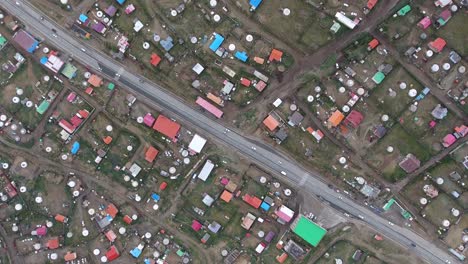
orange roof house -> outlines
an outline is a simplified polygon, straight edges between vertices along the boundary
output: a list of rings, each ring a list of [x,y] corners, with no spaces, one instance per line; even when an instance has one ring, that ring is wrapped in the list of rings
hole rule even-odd
[[[283,252],[282,254],[277,256],[276,259],[278,262],[279,263],[285,263],[283,262],[287,259],[288,255],[287,253]]]
[[[69,219],[64,216],[60,214],[58,214],[55,216],[55,220],[62,223],[66,223],[68,220]]]
[[[112,217],[113,219],[117,215],[118,211],[117,207],[111,203],[107,206],[106,211],[106,213]]]
[[[77,257],[77,256],[76,252],[67,252],[65,256],[64,255],[64,260],[67,261],[71,261],[76,259]]]
[[[208,100],[209,99],[220,106],[223,106],[224,105],[224,101],[219,97],[215,95],[212,93],[208,93],[207,96]]]
[[[438,53],[440,53],[446,45],[446,41],[445,40],[441,38],[438,38],[428,44],[429,48],[435,52]]]
[[[146,152],[145,155],[145,160],[151,163],[154,161],[159,152],[157,149],[152,146],[150,146]]]
[[[375,48],[379,45],[379,41],[378,40],[374,38],[374,39],[371,40],[368,44],[368,50],[371,50]]]
[[[220,199],[228,203],[230,202],[233,197],[233,194],[230,192],[226,190],[224,190],[220,197]]]
[[[151,56],[151,58],[150,62],[152,66],[156,66],[160,63],[161,59],[157,54],[153,53]]]
[[[53,237],[55,238],[52,238],[48,240],[46,245],[48,249],[55,249],[59,248],[59,238],[57,237]]]
[[[283,54],[283,52],[279,50],[275,49],[271,49],[273,50],[271,52],[268,60],[269,62],[276,61],[280,62],[282,58]]]
[[[272,115],[268,115],[264,120],[263,123],[270,131],[274,131],[279,125],[279,123]]]
[[[112,137],[108,136],[107,136],[103,138],[104,143],[107,145],[109,145],[112,141],[113,140]]]
[[[254,57],[254,61],[257,63],[262,65],[263,63],[264,65],[264,59],[260,57]]]
[[[328,122],[332,127],[336,127],[342,122],[345,117],[339,110],[337,110],[329,117]]]
[[[166,117],[162,115],[159,115],[156,120],[153,126],[153,129],[162,134],[168,137],[174,141],[176,141],[176,137],[181,127],[180,124],[177,123]]]
[[[94,74],[93,75],[92,74],[88,80],[88,83],[95,87],[100,87],[103,83],[103,82],[102,78]]]

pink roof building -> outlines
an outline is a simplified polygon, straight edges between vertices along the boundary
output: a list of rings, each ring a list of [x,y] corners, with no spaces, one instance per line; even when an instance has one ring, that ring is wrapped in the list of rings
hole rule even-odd
[[[151,127],[152,127],[155,121],[155,119],[152,115],[151,113],[147,113],[144,118],[143,121],[146,126]]]
[[[135,9],[135,6],[133,4],[129,4],[125,9],[125,13],[128,15],[132,13]]]
[[[198,232],[201,229],[202,225],[201,223],[196,220],[194,220],[193,219],[192,224],[191,226],[193,230]]]
[[[228,178],[224,177],[223,177],[220,182],[222,185],[227,185],[228,184],[230,180]]]
[[[422,29],[427,29],[431,24],[431,20],[429,16],[424,17],[422,20],[420,20],[417,25],[417,26],[421,28]]]
[[[275,213],[280,219],[287,223],[290,222],[294,215],[294,211],[293,211],[289,208],[283,205],[281,205],[281,206]]]
[[[200,105],[203,108],[218,118],[220,118],[222,117],[224,113],[215,106],[210,103],[201,97],[198,97],[196,101],[196,104]]]
[[[267,85],[264,81],[260,80],[259,82],[254,85],[255,89],[259,92],[261,92],[265,89]]]
[[[447,134],[443,139],[442,145],[447,148],[451,146],[454,142],[455,143],[457,139],[456,138],[453,134]]]
[[[38,228],[37,227],[36,232],[37,236],[43,236],[47,234],[47,230],[46,226],[42,226]]]
[[[76,96],[76,93],[72,92],[67,96],[67,101],[69,102],[73,102],[76,98],[77,94]]]

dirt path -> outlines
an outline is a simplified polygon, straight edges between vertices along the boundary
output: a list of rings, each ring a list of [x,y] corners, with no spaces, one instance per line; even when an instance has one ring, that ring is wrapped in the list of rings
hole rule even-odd
[[[3,226],[0,223],[0,235],[5,243],[6,244],[6,248],[5,250],[7,251],[9,260],[12,262],[10,263],[18,264],[22,264],[24,263],[23,259],[19,257],[17,252],[15,249],[15,242],[13,238],[7,234],[7,233]]]
[[[372,33],[375,38],[379,40],[379,42],[385,45],[385,47],[389,52],[410,74],[416,78],[416,80],[425,86],[431,88],[430,93],[434,96],[440,101],[452,112],[459,118],[463,120],[465,123],[468,122],[468,116],[447,96],[445,91],[441,89],[440,85],[434,82],[422,71],[414,65],[408,62],[402,56],[396,49],[388,40],[388,39],[379,32],[373,31]]]
[[[457,141],[451,146],[438,153],[438,154],[434,156],[428,161],[415,171],[409,174],[402,180],[395,184],[394,188],[395,192],[399,192],[400,191],[410,182],[419,175],[425,171],[433,166],[438,164],[441,160],[451,153],[455,149],[468,141],[468,136]]]
[[[11,143],[0,137],[0,145],[3,145],[0,151],[2,152],[8,148],[9,155],[20,155],[28,159],[36,161],[49,169],[54,169],[58,172],[62,172],[66,174],[73,172],[80,177],[87,186],[98,186],[114,197],[114,199],[118,198],[132,205],[137,211],[139,215],[144,216],[146,220],[154,225],[161,227],[173,234],[184,242],[187,248],[195,249],[200,255],[204,257],[204,263],[212,264],[215,256],[202,247],[199,242],[175,228],[168,220],[163,218],[159,215],[155,216],[141,209],[141,205],[132,200],[129,200],[124,190],[122,192],[122,186],[110,180],[107,176],[97,177],[101,172],[93,171],[81,171],[71,164],[59,161],[59,162],[50,161],[42,156],[34,153],[33,151],[27,148],[21,147]]]
[[[242,112],[246,112],[255,108],[262,108],[257,106],[265,102],[270,103],[275,99],[288,96],[295,93],[299,87],[301,82],[300,76],[314,69],[316,69],[329,57],[340,52],[361,34],[366,32],[370,32],[390,15],[390,11],[398,4],[399,0],[389,0],[385,1],[381,1],[365,20],[355,29],[332,41],[326,45],[320,48],[310,55],[306,56],[299,60],[284,74],[282,82],[280,83],[275,80],[269,85],[267,94],[249,106],[241,110]]]

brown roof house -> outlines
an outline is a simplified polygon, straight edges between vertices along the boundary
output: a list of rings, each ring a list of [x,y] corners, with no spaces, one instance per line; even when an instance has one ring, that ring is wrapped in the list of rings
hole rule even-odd
[[[421,163],[419,159],[417,159],[417,157],[410,153],[406,155],[406,156],[399,164],[399,165],[406,173],[410,173],[414,171],[420,167]]]

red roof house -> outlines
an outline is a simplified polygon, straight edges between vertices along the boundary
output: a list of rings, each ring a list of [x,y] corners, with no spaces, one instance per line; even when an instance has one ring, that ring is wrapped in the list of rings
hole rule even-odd
[[[131,224],[133,220],[130,216],[126,215],[123,217],[123,220],[125,223],[130,225]]]
[[[146,152],[145,155],[145,160],[151,163],[154,161],[159,152],[157,149],[152,146],[150,146]]]
[[[245,78],[242,77],[240,80],[241,84],[247,87],[249,87],[251,85],[251,81],[249,79]]]
[[[435,52],[438,53],[440,53],[446,45],[446,41],[443,39],[439,37],[440,38],[437,38],[433,41],[428,44],[429,48]]]
[[[107,251],[105,255],[107,259],[108,262],[112,261],[118,258],[119,257],[119,253],[116,247],[113,244],[113,247],[112,245],[108,251]]]
[[[71,124],[75,127],[75,129],[81,124],[83,120],[77,115],[74,115],[70,120]]]
[[[351,127],[356,128],[359,126],[363,119],[364,118],[362,114],[359,112],[353,109],[343,122],[346,125]]]
[[[57,237],[53,237],[55,238],[52,238],[48,240],[46,245],[48,249],[55,249],[59,248],[59,238]]]
[[[244,202],[245,202],[253,207],[257,209],[259,208],[262,202],[262,200],[261,200],[255,196],[252,196],[248,194],[245,194],[242,198]]]
[[[379,41],[378,40],[374,38],[374,39],[371,40],[368,44],[368,50],[371,50],[375,48],[379,45]]]
[[[78,113],[80,117],[81,115],[81,118],[85,119],[89,116],[89,112],[86,110],[79,110]]]
[[[112,217],[113,219],[117,215],[118,211],[117,207],[111,203],[107,206],[106,211],[106,213]]]
[[[59,126],[62,128],[67,132],[70,134],[71,134],[75,131],[75,127],[66,120],[64,119],[62,119],[61,121],[60,119]]]
[[[180,124],[177,123],[166,117],[162,115],[159,115],[155,122],[153,126],[153,129],[162,134],[168,137],[174,141],[175,142],[176,140],[177,142],[176,137],[178,134],[181,127]]]
[[[113,138],[111,136],[107,136],[103,138],[103,142],[107,145],[108,145],[112,142]]]
[[[268,60],[269,62],[276,61],[280,62],[282,58],[283,52],[279,50],[275,49],[271,49],[273,50],[271,52]]]
[[[377,4],[378,0],[368,0],[367,4],[367,8],[370,10],[373,9],[376,4]]]
[[[88,87],[85,89],[85,93],[89,95],[91,95],[93,92],[94,91],[92,87]]]
[[[153,53],[151,56],[151,58],[150,62],[152,66],[156,66],[160,63],[161,59],[157,54]]]

